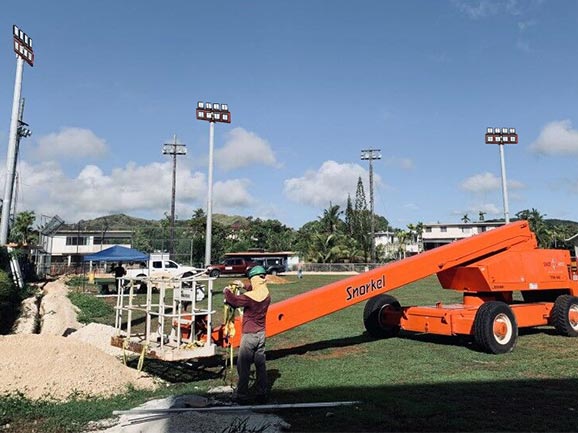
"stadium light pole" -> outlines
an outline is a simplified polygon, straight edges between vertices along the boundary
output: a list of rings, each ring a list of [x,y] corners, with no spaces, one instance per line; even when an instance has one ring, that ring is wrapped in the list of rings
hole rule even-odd
[[[518,135],[515,128],[496,128],[488,127],[485,136],[485,144],[498,144],[500,156],[501,166],[502,187],[505,222],[507,225],[510,221],[507,186],[505,160],[504,153],[504,144],[518,144]]]
[[[14,178],[15,177],[14,170],[16,158],[19,122],[19,106],[21,99],[23,68],[24,60],[33,67],[34,59],[34,54],[32,46],[32,39],[25,33],[15,25],[13,27],[13,45],[16,56],[16,73],[9,136],[6,164],[6,179],[4,192],[0,225],[0,245],[6,245],[8,237],[8,233]]]
[[[26,138],[32,135],[32,133],[27,123],[23,121],[23,116],[25,101],[23,97],[20,104],[18,124],[16,146],[14,162],[13,171],[15,174],[15,179],[13,183],[12,196],[12,201],[13,209],[11,214],[12,216],[12,224],[16,215],[17,193],[17,187],[18,179],[16,171],[17,162],[19,150],[20,142],[22,138]]]
[[[375,238],[374,240],[375,233],[374,210],[373,180],[373,160],[377,160],[381,159],[381,149],[366,149],[361,151],[361,160],[369,160],[369,175],[370,197],[370,211],[371,241],[371,259],[374,264],[376,262],[375,251]]]
[[[197,104],[196,113],[197,120],[210,121],[209,136],[209,156],[208,179],[208,189],[206,235],[205,262],[205,266],[209,266],[211,262],[212,232],[212,205],[213,183],[213,159],[214,137],[214,125],[216,122],[223,123],[231,123],[231,115],[227,104],[204,102],[199,101]]]
[[[165,143],[163,146],[163,154],[173,156],[172,183],[171,215],[170,228],[170,237],[169,254],[174,254],[175,221],[175,210],[176,188],[176,178],[177,156],[180,155],[186,155],[186,145],[177,143],[176,133],[173,138],[173,143]]]

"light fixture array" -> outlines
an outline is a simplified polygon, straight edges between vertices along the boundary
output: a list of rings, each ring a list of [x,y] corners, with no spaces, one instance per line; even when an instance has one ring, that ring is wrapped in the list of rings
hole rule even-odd
[[[15,25],[13,26],[14,44],[14,50],[18,56],[19,56],[31,66],[33,66],[34,60],[34,54],[32,46],[32,39],[25,33]]]
[[[486,131],[485,138],[485,142],[488,144],[518,144],[518,135],[515,128],[497,128],[488,127]]]
[[[227,104],[221,103],[199,102],[198,101],[196,111],[196,118],[199,120],[204,120],[212,122],[231,123],[231,115]]]

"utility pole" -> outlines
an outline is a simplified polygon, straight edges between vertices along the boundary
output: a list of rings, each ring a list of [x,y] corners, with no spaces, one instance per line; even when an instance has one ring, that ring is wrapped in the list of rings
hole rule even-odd
[[[376,262],[375,247],[375,232],[374,209],[374,204],[373,181],[373,160],[377,160],[381,159],[381,153],[380,149],[366,149],[361,151],[361,160],[369,160],[369,176],[370,198],[370,215],[371,237],[371,259],[374,264]]]
[[[165,143],[163,146],[163,154],[173,155],[172,183],[172,187],[170,225],[170,235],[169,254],[174,254],[175,221],[175,210],[176,188],[176,177],[177,155],[186,155],[186,145],[177,143],[176,133],[173,138],[173,143]]]

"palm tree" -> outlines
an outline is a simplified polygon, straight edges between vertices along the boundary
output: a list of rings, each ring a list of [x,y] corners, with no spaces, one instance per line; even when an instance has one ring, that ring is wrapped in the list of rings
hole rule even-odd
[[[539,246],[543,248],[547,248],[549,246],[551,235],[548,231],[548,228],[544,220],[545,214],[541,214],[537,209],[533,208],[530,210],[526,209],[516,213],[516,217],[523,220],[527,220],[529,222],[531,230],[533,231],[536,236]]]
[[[461,219],[461,221],[465,223],[469,223],[471,221],[467,213],[466,214],[465,213]]]
[[[36,219],[34,211],[24,211],[17,214],[15,221],[11,229],[9,238],[13,242],[24,244],[28,244],[30,242],[34,239],[33,233],[32,226]]]
[[[340,216],[344,213],[340,209],[340,205],[332,205],[330,201],[329,208],[323,211],[323,216],[319,218],[322,226],[322,230],[328,233],[336,233],[341,223]]]

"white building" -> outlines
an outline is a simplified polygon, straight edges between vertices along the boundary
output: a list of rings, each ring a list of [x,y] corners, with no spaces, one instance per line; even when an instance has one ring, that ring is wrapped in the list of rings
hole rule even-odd
[[[131,248],[133,231],[127,230],[81,230],[59,230],[45,241],[42,246],[48,255],[52,266],[67,266],[65,267],[78,266],[81,264],[83,256],[101,251],[115,245],[127,247]]]
[[[473,236],[493,229],[504,225],[504,222],[485,222],[460,223],[446,223],[424,224],[424,229],[422,235],[423,249],[427,250],[450,243],[455,241]]]
[[[379,232],[375,232],[375,246],[382,249],[386,258],[395,258],[397,259],[416,254],[425,250],[429,250],[455,241],[473,236],[504,225],[504,222],[485,222],[460,223],[437,223],[423,224],[423,231],[420,238],[405,240],[405,245],[401,245],[396,233],[391,231]]]

